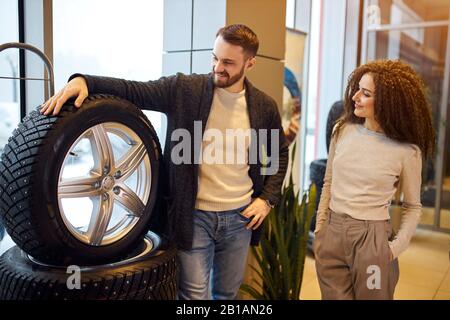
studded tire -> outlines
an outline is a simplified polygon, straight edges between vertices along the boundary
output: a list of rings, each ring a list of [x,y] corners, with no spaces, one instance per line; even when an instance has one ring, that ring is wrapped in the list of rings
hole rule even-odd
[[[319,203],[323,185],[324,181],[323,182],[324,178],[326,169],[327,159],[315,159],[317,160],[312,161],[310,165],[310,178],[311,182],[315,184],[317,189],[316,206],[316,208],[318,208]],[[315,230],[316,222],[316,213],[314,213],[314,215],[311,221],[310,230],[313,231]]]
[[[0,258],[0,300],[173,300],[177,298],[178,275],[178,267],[175,248],[171,247],[164,249],[151,250],[145,253],[145,246],[141,244],[128,259],[117,263],[99,266],[79,267],[77,272],[77,266],[61,267],[45,265],[32,260],[27,254],[15,246],[4,253]],[[79,270],[79,280],[75,278]]]
[[[81,108],[76,108],[70,100],[57,116],[43,116],[37,109],[24,118],[8,141],[0,160],[0,220],[15,243],[24,251],[33,257],[43,262],[66,265],[73,264],[98,264],[116,261],[125,255],[141,241],[148,230],[157,197],[157,190],[161,149],[156,133],[150,122],[138,107],[127,101],[108,95],[94,95],[87,98]],[[76,237],[77,226],[72,233],[63,217],[58,198],[59,194],[60,172],[71,146],[82,133],[94,127],[107,123],[114,123],[131,130],[144,146],[151,172],[151,190],[146,194],[146,202],[139,208],[139,219],[124,235],[104,244],[97,239],[98,243],[84,242]]]

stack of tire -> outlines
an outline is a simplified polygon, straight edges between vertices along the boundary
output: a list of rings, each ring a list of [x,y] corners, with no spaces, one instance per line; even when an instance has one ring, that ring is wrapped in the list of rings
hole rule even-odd
[[[17,246],[12,247],[0,257],[0,300],[45,299],[150,299],[155,300],[176,299],[178,271],[175,248],[165,244],[157,234],[149,230],[158,196],[158,180],[160,171],[161,149],[155,130],[139,108],[127,101],[108,95],[93,95],[86,99],[82,108],[77,108],[69,101],[57,116],[43,116],[37,109],[25,117],[9,139],[0,160],[0,220]]]

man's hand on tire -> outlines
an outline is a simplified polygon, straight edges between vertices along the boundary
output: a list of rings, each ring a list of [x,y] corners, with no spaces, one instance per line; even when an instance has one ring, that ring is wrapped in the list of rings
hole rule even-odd
[[[85,79],[82,77],[76,77],[67,83],[67,85],[56,94],[44,103],[41,108],[40,112],[45,115],[51,115],[49,114],[57,115],[60,111],[63,105],[71,98],[76,97],[75,106],[79,108],[88,95],[88,88]]]

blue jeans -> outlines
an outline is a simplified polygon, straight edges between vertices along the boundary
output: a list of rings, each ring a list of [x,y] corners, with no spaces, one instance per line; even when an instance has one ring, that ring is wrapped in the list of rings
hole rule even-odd
[[[179,250],[178,255],[180,262],[180,283],[178,297],[184,300],[205,300],[209,299],[222,300],[230,300],[235,299],[242,281],[247,261],[247,257],[252,231],[245,228],[250,220],[240,214],[245,207],[234,210],[215,212],[196,210],[193,219],[194,223],[193,242],[192,249],[188,251]],[[213,278],[210,284],[210,274]]]

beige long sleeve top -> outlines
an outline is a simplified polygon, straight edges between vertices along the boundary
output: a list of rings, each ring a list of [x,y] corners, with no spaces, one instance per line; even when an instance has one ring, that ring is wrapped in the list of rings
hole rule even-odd
[[[400,180],[402,178],[403,191],[402,220],[400,228],[394,240],[388,243],[395,259],[407,248],[416,228],[421,216],[421,205],[420,198],[422,159],[420,149],[415,145],[397,142],[388,138],[384,134],[368,130],[363,125],[355,124],[345,124],[337,140],[334,136],[331,142],[322,192],[317,214],[316,233],[327,219],[328,208],[337,213],[347,214],[356,219],[365,220],[386,220],[390,218],[388,210]]]
[[[238,93],[231,93],[221,88],[216,88],[202,144],[202,161],[199,166],[199,187],[195,207],[200,210],[213,211],[225,211],[242,207],[250,203],[253,190],[253,184],[249,174],[248,151],[251,138],[249,118],[244,90]],[[217,139],[213,133],[218,133],[224,139]],[[216,156],[213,161],[208,160],[212,153]],[[237,143],[239,137],[243,143]]]

